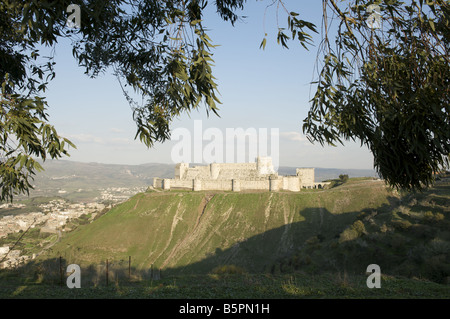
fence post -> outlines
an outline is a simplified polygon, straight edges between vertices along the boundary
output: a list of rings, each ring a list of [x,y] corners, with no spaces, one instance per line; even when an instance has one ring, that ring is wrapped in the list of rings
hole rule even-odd
[[[63,282],[63,275],[62,262],[62,258],[60,255],[59,260],[60,276],[60,285],[62,288]]]

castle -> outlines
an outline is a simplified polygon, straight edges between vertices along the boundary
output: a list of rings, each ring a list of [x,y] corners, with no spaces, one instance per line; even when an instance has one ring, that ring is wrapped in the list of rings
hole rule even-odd
[[[315,183],[314,174],[314,168],[296,168],[296,175],[290,176],[280,176],[274,170],[271,157],[257,157],[255,163],[215,163],[203,166],[199,166],[189,167],[189,163],[178,163],[175,168],[175,178],[169,179],[154,178],[153,183],[153,188],[161,188],[165,190],[174,189],[190,189],[194,191],[209,190],[234,191],[238,192],[247,190],[288,191],[298,192],[303,188],[322,188],[326,183]]]

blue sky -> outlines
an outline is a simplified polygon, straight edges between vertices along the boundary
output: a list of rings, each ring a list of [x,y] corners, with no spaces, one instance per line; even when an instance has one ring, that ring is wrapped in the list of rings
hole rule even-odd
[[[218,82],[221,102],[219,118],[214,115],[207,117],[204,108],[189,115],[183,115],[172,123],[173,128],[185,128],[193,132],[194,120],[201,120],[203,128],[217,128],[225,133],[226,128],[263,128],[279,130],[279,164],[283,166],[373,169],[373,156],[366,147],[360,147],[359,143],[348,143],[344,146],[335,147],[312,144],[302,135],[302,123],[309,109],[309,100],[313,93],[309,84],[313,79],[317,47],[311,47],[309,52],[294,42],[289,43],[289,51],[276,44],[277,25],[276,20],[277,7],[273,6],[265,11],[268,1],[248,1],[245,10],[240,13],[246,16],[245,22],[239,22],[233,27],[219,18],[211,7],[205,12],[204,23],[214,44],[221,45],[213,51],[215,63],[214,72]],[[69,41],[61,40],[55,49],[56,77],[50,84],[46,95],[48,103],[50,120],[61,135],[70,139],[77,145],[77,150],[71,149],[69,160],[77,161],[121,164],[172,163],[171,151],[178,141],[168,141],[149,149],[134,139],[136,129],[131,110],[115,77],[109,74],[102,75],[95,79],[90,79],[76,63],[72,55]],[[300,17],[316,24],[320,32],[322,8],[321,1],[298,1],[284,1],[288,9],[300,13]],[[286,15],[281,8],[278,13],[280,26],[285,27]],[[269,34],[265,51],[259,48],[265,32]],[[320,35],[315,37],[316,46]]]

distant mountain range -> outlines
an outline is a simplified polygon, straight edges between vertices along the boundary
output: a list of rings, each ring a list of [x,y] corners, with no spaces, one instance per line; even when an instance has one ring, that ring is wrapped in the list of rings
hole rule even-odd
[[[154,177],[167,178],[174,178],[174,164],[150,163],[138,165],[105,164],[99,163],[89,163],[61,160],[50,160],[41,164],[45,170],[36,174],[34,184],[37,188],[44,189],[56,189],[63,188],[68,191],[82,188],[84,189],[116,187],[139,187],[151,185]],[[368,169],[349,169],[327,168],[315,168],[315,175],[316,182],[331,179],[338,178],[340,174],[347,174],[351,177],[377,177],[376,171]],[[291,167],[281,166],[278,170],[279,175],[295,175],[296,171],[296,167]]]

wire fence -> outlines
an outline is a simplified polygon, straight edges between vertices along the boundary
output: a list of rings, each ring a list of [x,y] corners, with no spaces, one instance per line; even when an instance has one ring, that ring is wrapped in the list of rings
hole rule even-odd
[[[160,280],[162,277],[162,272],[160,268],[156,267],[152,264],[148,269],[136,268],[132,263],[132,255],[125,260],[123,259],[119,260],[107,259],[100,263],[86,265],[73,263],[61,256],[58,258],[53,258],[37,262],[31,261],[25,264],[9,269],[2,269],[3,276],[7,276],[18,277],[29,282],[43,283],[64,286],[66,286],[71,277],[79,276],[80,282],[82,286],[117,285],[117,284],[153,280]],[[77,271],[70,271],[69,265],[78,265]]]

